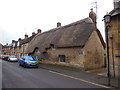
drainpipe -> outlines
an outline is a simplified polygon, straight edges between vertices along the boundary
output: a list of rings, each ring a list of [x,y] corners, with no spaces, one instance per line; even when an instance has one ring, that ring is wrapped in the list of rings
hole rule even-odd
[[[114,35],[110,34],[111,43],[112,53],[110,54],[112,54],[113,66],[113,76],[115,79],[115,64],[114,66],[115,63],[114,58],[113,45],[113,36]]]
[[[108,35],[108,28],[109,28],[107,24],[106,27],[105,31],[106,35],[106,40],[107,52],[107,56],[108,66],[108,70],[107,74],[108,78],[108,84],[110,87],[110,67],[109,63],[110,65],[109,56],[109,48]]]
[[[24,55],[24,43],[23,45],[23,57]]]

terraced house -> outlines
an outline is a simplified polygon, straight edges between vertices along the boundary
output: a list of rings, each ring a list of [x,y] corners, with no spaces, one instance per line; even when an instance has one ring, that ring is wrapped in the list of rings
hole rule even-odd
[[[41,30],[39,28],[37,32],[38,33],[32,32],[32,36],[29,37],[26,33],[24,39],[19,38],[17,42],[17,44],[14,48],[15,54],[19,59],[21,56],[28,55],[27,50],[28,46],[30,42],[35,36],[36,35],[39,33],[41,33]]]
[[[34,31],[32,34],[32,36],[28,37],[28,36],[26,33],[24,39],[19,38],[18,40],[12,40],[12,43],[8,45],[4,45],[2,51],[3,49],[3,54],[8,55],[16,55],[18,59],[19,58],[22,56],[27,55],[28,55],[27,50],[27,46],[28,48],[29,43],[35,36],[36,35],[39,33],[41,33],[41,31],[39,28],[36,34]]]
[[[28,46],[27,52],[29,55],[33,55],[37,57],[39,59],[43,58],[46,62],[59,63],[63,63],[67,65],[71,65],[77,67],[79,67],[85,69],[89,69],[98,68],[104,66],[104,52],[105,44],[103,40],[102,36],[99,30],[97,29],[96,24],[96,15],[93,11],[92,8],[90,14],[89,12],[89,17],[86,18],[70,24],[63,26],[61,26],[61,23],[57,23],[57,28],[52,29],[46,32],[41,33],[35,36],[31,41]]]

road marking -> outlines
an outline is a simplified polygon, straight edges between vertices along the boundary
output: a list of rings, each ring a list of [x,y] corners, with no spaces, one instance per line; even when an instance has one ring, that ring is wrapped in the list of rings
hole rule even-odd
[[[67,77],[78,80],[88,83],[99,86],[105,88],[112,88],[110,87],[98,84],[85,80],[78,78],[67,75],[60,73],[52,71],[49,70],[49,72],[61,75]]]

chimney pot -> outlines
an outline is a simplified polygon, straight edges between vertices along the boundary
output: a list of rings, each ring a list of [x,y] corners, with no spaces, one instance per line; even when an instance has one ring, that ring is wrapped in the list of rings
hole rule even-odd
[[[12,43],[16,42],[14,41],[16,40],[12,40]]]
[[[43,30],[39,29],[38,28],[37,33],[41,33],[42,31]]]
[[[36,35],[35,34],[35,32],[32,32],[32,36]]]
[[[20,38],[17,40],[20,41],[22,39]]]
[[[61,23],[59,21],[57,24],[57,27],[61,27]]]
[[[25,39],[29,37],[27,36],[29,35],[25,34]]]
[[[115,9],[120,7],[120,0],[114,0],[114,9]]]

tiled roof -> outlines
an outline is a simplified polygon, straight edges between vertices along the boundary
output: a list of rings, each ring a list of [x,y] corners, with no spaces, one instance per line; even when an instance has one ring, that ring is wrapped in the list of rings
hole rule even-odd
[[[35,35],[31,35],[33,36],[20,40],[20,45],[28,43],[33,39]]]
[[[115,9],[114,9],[110,12],[111,16],[114,16],[120,14],[120,7]]]

